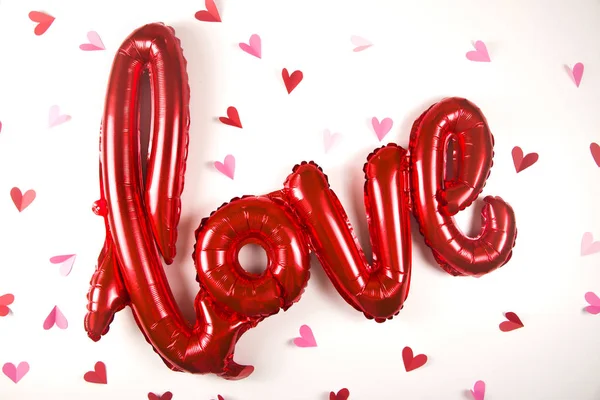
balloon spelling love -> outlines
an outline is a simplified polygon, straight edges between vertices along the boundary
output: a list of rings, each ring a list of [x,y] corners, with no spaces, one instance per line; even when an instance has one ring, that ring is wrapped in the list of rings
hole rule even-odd
[[[452,216],[469,206],[480,194],[492,167],[493,139],[484,116],[474,104],[462,98],[447,98],[431,106],[414,124],[410,137],[409,152],[396,144],[388,144],[371,152],[365,165],[364,197],[374,262],[369,266],[344,209],[320,167],[309,161],[295,166],[280,190],[265,195],[236,198],[224,204],[199,224],[193,256],[200,290],[194,302],[197,319],[193,325],[184,319],[170,291],[161,260],[170,265],[174,260],[188,145],[190,91],[184,56],[173,29],[157,22],[137,29],[124,42],[116,54],[108,85],[100,142],[100,179],[101,199],[94,204],[94,212],[104,217],[106,237],[89,290],[85,329],[92,340],[97,341],[107,332],[116,312],[129,305],[140,328],[149,343],[172,370],[203,374],[212,373],[227,379],[243,379],[252,373],[254,367],[240,365],[233,361],[235,345],[243,333],[267,317],[287,309],[300,299],[309,278],[309,253],[313,251],[343,299],[366,316],[380,323],[398,314],[408,296],[411,271],[410,210],[416,216],[422,235],[442,268],[453,275],[480,276],[504,265],[510,259],[517,235],[514,210],[499,197],[486,197],[482,212],[483,228],[476,238],[467,237],[456,225]],[[152,95],[153,127],[145,182],[142,175],[138,97],[142,72],[149,72]],[[238,264],[238,251],[249,242],[262,246],[268,255],[268,268],[261,274],[248,273]],[[450,143],[455,149],[453,157],[447,155]],[[453,173],[446,173],[451,162]]]

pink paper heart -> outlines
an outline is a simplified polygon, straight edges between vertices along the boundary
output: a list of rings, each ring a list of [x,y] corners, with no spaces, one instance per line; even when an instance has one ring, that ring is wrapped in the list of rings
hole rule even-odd
[[[581,256],[585,256],[600,252],[600,241],[594,241],[593,234],[589,232],[585,232],[583,236],[581,242]]]
[[[50,108],[49,115],[49,127],[51,128],[66,122],[70,120],[71,116],[64,114],[61,115],[59,106],[55,105],[54,105]]]
[[[224,163],[223,163],[219,161],[214,162],[214,165],[217,170],[226,176],[233,180],[234,179],[235,167],[235,159],[233,155],[227,155],[224,160]]]
[[[56,305],[51,311],[45,320],[43,324],[43,329],[47,330],[51,329],[55,324],[59,329],[67,329],[68,325],[68,321],[64,315]]]
[[[261,39],[259,35],[255,34],[250,35],[249,44],[243,43],[239,43],[239,47],[245,52],[260,59],[262,54],[261,45]]]
[[[351,40],[352,44],[356,47],[352,50],[355,52],[359,52],[365,50],[373,45],[371,42],[366,39],[362,37],[353,35],[352,37],[351,35]]]
[[[299,347],[317,347],[317,343],[313,333],[310,327],[306,325],[302,325],[299,330],[300,336],[293,340],[294,344]]]
[[[485,394],[485,382],[484,382],[480,380],[476,382],[475,381],[474,388],[470,391],[473,396],[474,400],[484,400]]]
[[[333,133],[333,134],[327,129],[323,132],[324,148],[326,153],[330,150],[333,145],[341,138],[341,134],[337,133]]]
[[[84,51],[90,51],[105,50],[105,48],[101,39],[98,33],[94,31],[91,31],[87,33],[87,38],[89,42],[90,43],[85,43],[80,45],[79,48]]]
[[[579,62],[577,62],[570,71],[573,79],[576,86],[579,87],[581,82],[584,71],[584,67],[583,63]]]
[[[595,315],[600,314],[600,298],[593,292],[587,292],[585,295],[585,300],[590,304],[585,309],[588,313],[593,314]]]
[[[2,370],[5,375],[15,383],[18,383],[29,371],[30,367],[27,362],[20,362],[17,367],[12,363],[8,363],[4,364]]]
[[[380,142],[383,139],[391,129],[393,125],[393,122],[391,118],[384,118],[381,122],[375,117],[373,117],[371,121],[372,123],[373,128]]]
[[[72,270],[75,260],[76,256],[74,253],[69,255],[63,255],[55,256],[50,258],[50,262],[53,264],[60,264],[59,272],[63,276],[68,276]]]
[[[478,62],[490,62],[491,60],[486,46],[484,42],[480,41],[475,41],[474,46],[475,50],[466,53],[466,58],[471,61]]]

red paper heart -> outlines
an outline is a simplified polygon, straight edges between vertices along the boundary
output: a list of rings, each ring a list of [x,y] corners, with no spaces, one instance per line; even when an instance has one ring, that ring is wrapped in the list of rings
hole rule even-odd
[[[213,0],[205,0],[205,6],[207,10],[202,10],[195,13],[195,18],[201,21],[208,22],[222,22],[220,17],[219,12]]]
[[[282,71],[282,77],[287,91],[289,95],[303,79],[303,75],[302,71],[298,70],[295,71],[290,75],[287,69],[285,67]]]
[[[519,328],[522,328],[524,325],[518,316],[513,312],[508,312],[504,314],[507,320],[508,321],[503,321],[499,326],[500,330],[504,332],[508,332]]]
[[[242,126],[237,109],[235,107],[231,106],[227,108],[227,117],[219,117],[219,120],[224,124],[236,127],[238,128],[242,128]]]
[[[417,369],[424,365],[428,359],[426,355],[422,354],[416,355],[418,356],[413,356],[413,350],[407,346],[402,350],[402,356],[405,368],[407,372]]]
[[[106,367],[104,363],[98,360],[95,365],[93,371],[89,371],[84,374],[84,379],[86,382],[98,384],[107,384],[107,378]]]
[[[1,296],[0,297],[0,317],[3,317],[8,315],[10,311],[9,305],[11,305],[14,301],[14,295],[12,294],[5,294]]]
[[[13,201],[19,212],[21,212],[27,208],[34,200],[36,197],[36,192],[33,190],[28,190],[23,194],[19,188],[15,187],[11,189],[10,195]]]
[[[154,393],[148,393],[148,399],[151,400],[171,400],[173,396],[171,392],[169,390],[161,395],[158,395]]]
[[[349,390],[347,388],[343,388],[338,391],[337,394],[332,391],[330,393],[330,400],[347,400],[350,394]]]
[[[596,143],[591,143],[590,146],[590,150],[593,158],[597,166],[600,167],[600,145],[599,145]]]
[[[52,24],[56,18],[48,14],[42,12],[36,11],[31,11],[28,15],[31,21],[38,23],[34,29],[34,34],[39,36],[45,33]]]
[[[523,150],[517,146],[513,148],[512,153],[513,160],[516,171],[518,173],[522,171],[531,166],[537,162],[539,157],[537,153],[530,153],[525,156],[523,154]]]

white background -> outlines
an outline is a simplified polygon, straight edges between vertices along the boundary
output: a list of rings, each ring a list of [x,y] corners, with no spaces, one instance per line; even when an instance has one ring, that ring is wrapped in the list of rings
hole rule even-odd
[[[193,14],[204,8],[203,1],[44,1],[2,0],[0,6],[0,160],[0,294],[14,293],[13,315],[0,319],[0,363],[28,361],[32,370],[17,384],[0,374],[0,399],[146,399],[148,392],[172,391],[174,400],[214,399],[219,393],[227,400],[326,400],[330,391],[348,387],[351,400],[465,400],[477,379],[487,382],[486,400],[600,400],[600,316],[583,313],[585,291],[600,293],[600,254],[580,257],[580,242],[586,230],[600,238],[600,171],[590,155],[589,144],[600,139],[600,2],[596,0],[414,1],[218,0],[222,23],[197,22]],[[251,378],[236,382],[169,371],[143,338],[127,309],[118,314],[108,335],[94,344],[82,329],[88,286],[104,236],[103,220],[90,212],[91,203],[98,198],[98,133],[109,71],[115,51],[133,28],[158,20],[174,27],[183,44],[191,87],[191,137],[176,262],[166,270],[181,310],[191,319],[196,288],[192,258],[193,232],[203,217],[234,196],[265,193],[279,189],[295,163],[313,159],[323,167],[367,250],[368,239],[362,201],[362,166],[368,153],[380,144],[369,123],[371,117],[393,117],[394,125],[384,142],[393,141],[407,147],[410,125],[430,104],[447,96],[464,96],[481,107],[496,138],[494,166],[483,194],[500,195],[515,208],[519,233],[513,258],[504,268],[480,279],[454,278],[440,270],[414,228],[413,284],[402,316],[380,325],[366,319],[340,298],[316,261],[305,296],[287,312],[271,317],[244,335],[237,346],[236,361],[257,367]],[[535,165],[516,175],[510,152],[515,145],[541,156]],[[32,10],[47,11],[57,19],[44,36],[35,36],[27,13]],[[425,367],[406,373],[400,355],[405,345],[430,357]],[[36,201],[20,214],[8,194],[14,186],[37,191]],[[290,344],[301,324],[311,325],[319,347],[299,349]],[[70,321],[68,330],[43,330],[42,322],[56,304]],[[108,366],[108,385],[87,384],[81,377],[100,359]],[[464,57],[476,39],[486,41],[492,63],[473,63]],[[63,278],[49,260],[50,256],[77,253],[73,273]],[[304,71],[304,81],[288,96],[280,77],[282,68]],[[236,47],[255,33],[262,37],[263,60],[252,57]],[[237,158],[235,181],[222,176],[211,165],[231,153]],[[526,326],[506,334],[497,328],[507,310],[517,312]],[[244,129],[231,128],[216,121],[231,104],[238,108]],[[98,32],[107,50],[87,53],[79,49],[91,29]],[[73,120],[49,130],[48,109],[55,104]],[[564,68],[579,61],[586,66],[581,86],[577,89]],[[344,137],[325,155],[322,134],[326,128]],[[352,52],[351,35],[362,35],[375,45],[360,53]],[[479,204],[461,214],[458,221],[468,232],[472,214],[478,222]]]

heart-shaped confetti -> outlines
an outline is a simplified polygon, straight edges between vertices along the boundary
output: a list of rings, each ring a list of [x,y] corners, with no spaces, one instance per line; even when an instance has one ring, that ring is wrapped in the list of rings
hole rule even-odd
[[[391,129],[393,125],[393,120],[390,118],[384,118],[381,122],[374,116],[371,121],[372,122],[372,126],[376,135],[380,142],[388,134]]]
[[[329,399],[332,400],[347,400],[349,397],[350,393],[348,389],[346,388],[342,388],[336,393],[332,391],[330,393]]]
[[[104,363],[98,360],[95,365],[93,371],[89,371],[84,374],[84,380],[87,382],[97,384],[107,384],[107,376],[106,367]]]
[[[225,400],[220,394],[217,396],[217,400]]]
[[[584,66],[581,62],[577,62],[573,67],[569,69],[571,74],[571,76],[577,88],[580,86],[584,71]]]
[[[332,134],[327,128],[323,133],[324,149],[326,154],[329,151],[337,141],[341,138],[341,134],[339,133],[334,133]]]
[[[491,60],[488,51],[487,47],[483,41],[477,40],[473,45],[475,49],[466,53],[466,58],[471,61],[478,62],[490,62]]]
[[[521,172],[534,164],[538,161],[539,157],[537,153],[530,153],[525,156],[523,154],[523,150],[517,146],[513,148],[512,153],[513,162],[517,173]]]
[[[593,158],[597,166],[600,167],[600,145],[597,145],[599,144],[593,142],[593,143],[590,144],[590,150]]]
[[[593,254],[600,252],[600,241],[594,241],[593,233],[589,232],[584,232],[581,242],[581,256],[585,256]]]
[[[14,295],[12,294],[5,294],[1,296],[0,297],[0,317],[3,317],[8,315],[11,311],[9,307],[14,301]]]
[[[218,161],[214,162],[214,165],[217,170],[226,176],[233,180],[235,172],[235,165],[236,163],[234,155],[227,155],[223,162]]]
[[[31,11],[28,15],[30,20],[37,23],[36,27],[34,29],[34,34],[38,36],[43,35],[47,31],[54,21],[55,19],[54,17],[46,13],[38,11]]]
[[[105,50],[105,48],[103,43],[98,33],[94,31],[91,31],[87,33],[87,35],[88,43],[80,44],[79,48],[84,51],[92,51]]]
[[[30,368],[29,364],[26,362],[20,362],[17,367],[12,363],[6,363],[3,365],[2,372],[10,379],[16,384],[29,372]]]
[[[219,117],[219,120],[224,124],[239,128],[243,128],[239,117],[239,114],[236,108],[232,106],[231,106],[227,108],[227,117]]]
[[[403,361],[406,371],[408,372],[412,371],[421,367],[427,362],[428,358],[426,355],[422,354],[416,355],[418,356],[413,356],[413,350],[407,346],[403,349],[402,354]]]
[[[151,400],[170,400],[173,398],[173,394],[169,391],[168,391],[160,395],[153,393],[148,393],[148,399]]]
[[[260,59],[262,58],[261,38],[258,34],[254,34],[250,36],[249,44],[243,43],[239,43],[239,47],[245,52]]]
[[[19,212],[21,212],[27,208],[36,198],[36,193],[33,189],[25,191],[24,195],[19,188],[15,187],[11,189],[10,195],[12,200]]]
[[[60,255],[51,257],[49,261],[53,264],[60,265],[59,270],[60,274],[65,277],[69,275],[72,270],[75,260],[76,256],[74,253],[69,255]]]
[[[585,299],[588,303],[589,304],[585,309],[588,313],[593,314],[595,315],[600,314],[600,298],[593,292],[588,292],[584,295]]]
[[[485,382],[480,380],[480,381],[475,382],[473,389],[470,391],[472,395],[474,400],[484,400],[485,396]]]
[[[367,49],[373,45],[370,41],[364,38],[359,36],[353,35],[352,37],[351,35],[351,40],[352,44],[356,47],[352,50],[355,52],[359,52]]]
[[[2,130],[2,123],[0,120],[0,134]]]
[[[303,75],[302,71],[298,70],[295,71],[290,75],[287,69],[283,68],[282,72],[282,76],[286,89],[289,94],[294,90],[303,79]]]
[[[221,18],[218,10],[213,0],[205,0],[205,4],[206,10],[202,10],[195,13],[195,18],[200,21],[209,22],[221,22]]]
[[[47,330],[51,329],[55,324],[59,329],[67,329],[68,325],[68,322],[66,318],[59,308],[56,305],[50,312],[46,318],[43,324],[43,329]]]
[[[317,343],[313,333],[310,327],[306,325],[302,325],[299,330],[300,336],[293,340],[294,344],[299,347],[317,347]]]
[[[54,105],[50,108],[49,115],[49,127],[51,128],[59,125],[69,121],[70,119],[71,121],[71,116],[69,115],[64,114],[60,114],[60,110],[59,106],[55,105]]]
[[[512,312],[507,312],[506,311],[505,316],[507,320],[500,323],[499,327],[502,332],[507,332],[524,327],[524,325],[516,313]]]

